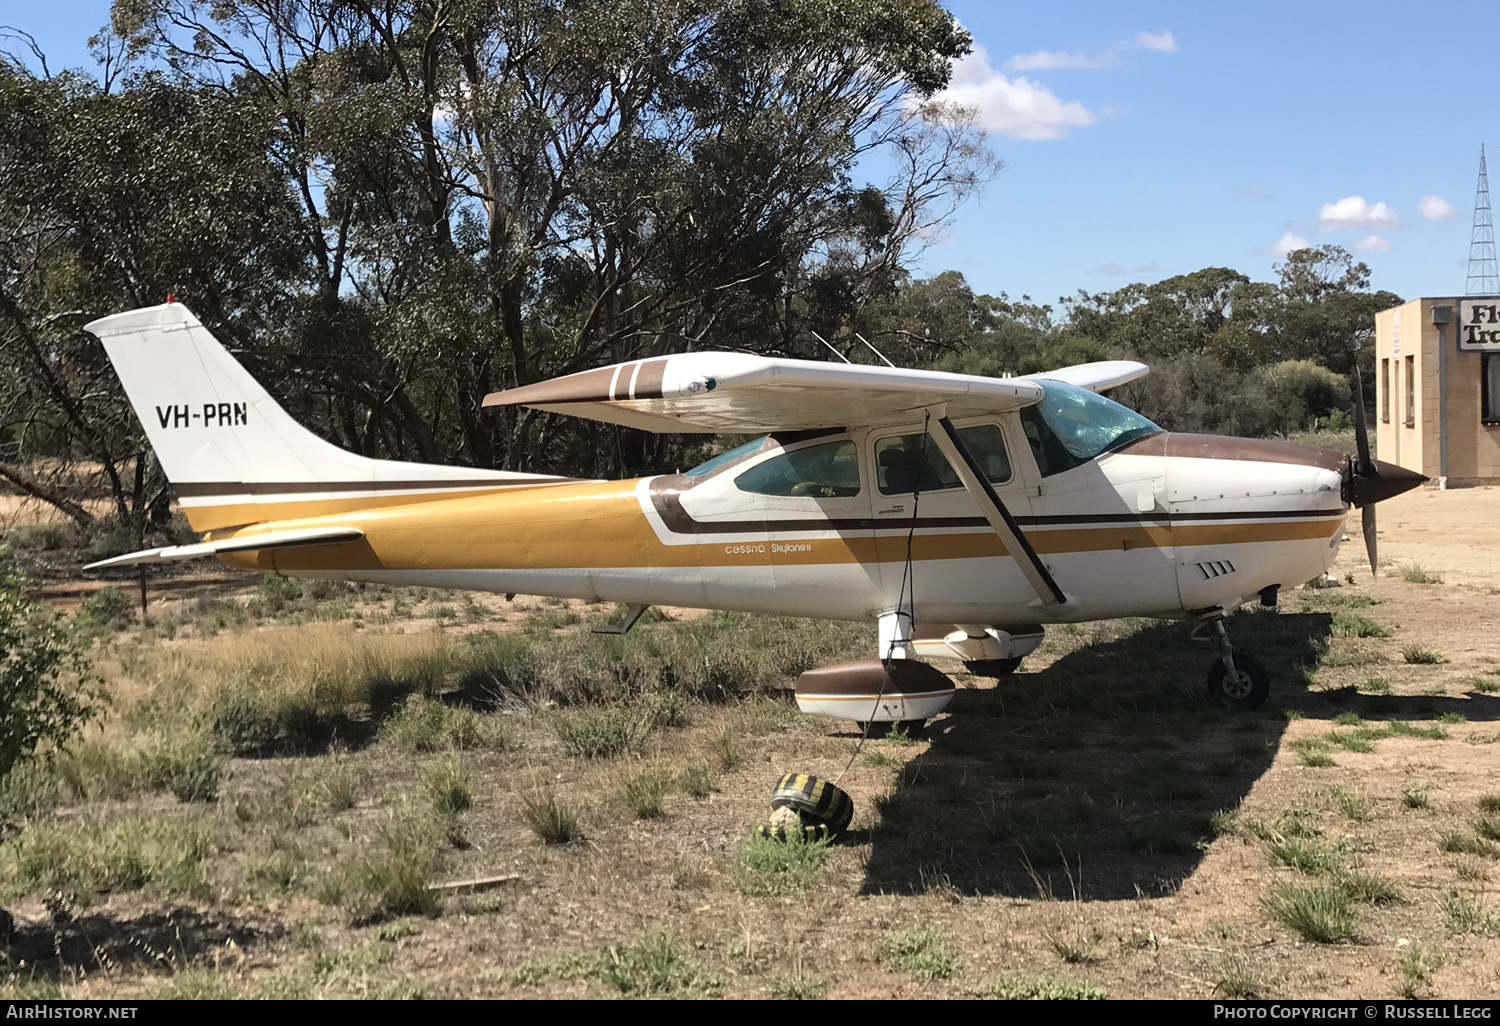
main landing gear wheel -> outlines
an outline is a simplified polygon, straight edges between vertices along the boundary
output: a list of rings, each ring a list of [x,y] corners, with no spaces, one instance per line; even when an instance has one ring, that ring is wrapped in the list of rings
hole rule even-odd
[[[1244,653],[1237,652],[1232,655],[1236,673],[1232,680],[1223,660],[1218,658],[1211,666],[1207,676],[1208,691],[1213,700],[1234,711],[1247,711],[1255,709],[1262,705],[1268,697],[1270,689],[1269,675],[1259,661]]]
[[[1013,674],[1021,665],[1022,657],[1005,659],[967,661],[964,665],[968,672],[976,676],[989,677],[997,679]]]

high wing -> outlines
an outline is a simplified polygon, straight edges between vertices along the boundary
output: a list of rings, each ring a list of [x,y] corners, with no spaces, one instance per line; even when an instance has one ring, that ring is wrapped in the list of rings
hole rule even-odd
[[[364,537],[364,531],[354,527],[328,527],[243,534],[194,544],[143,550],[87,564],[83,569],[88,570],[114,566],[183,560],[224,553],[277,549],[309,545],[334,544],[352,541]]]
[[[1037,382],[920,370],[839,364],[721,352],[697,352],[618,364],[490,394],[484,406],[523,406],[657,432],[712,433],[750,433],[844,427],[898,420],[907,412],[946,403],[950,419],[1010,411],[1038,402],[1044,393]]]
[[[1150,371],[1147,365],[1133,361],[1101,361],[1066,367],[1051,371],[1032,374],[1024,376],[1025,380],[1045,379],[1063,382],[1098,393],[1114,388],[1144,376]]]

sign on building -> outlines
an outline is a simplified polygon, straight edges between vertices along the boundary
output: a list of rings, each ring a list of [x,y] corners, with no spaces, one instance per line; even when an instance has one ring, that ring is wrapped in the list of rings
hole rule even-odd
[[[1460,352],[1500,352],[1500,296],[1469,296],[1458,300],[1456,309],[1457,347]]]

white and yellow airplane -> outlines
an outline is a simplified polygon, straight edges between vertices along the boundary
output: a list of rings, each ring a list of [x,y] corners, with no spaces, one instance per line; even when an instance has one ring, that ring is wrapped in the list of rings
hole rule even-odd
[[[634,361],[494,393],[485,406],[518,405],[651,431],[765,434],[683,473],[620,481],[587,480],[369,459],[343,451],[298,425],[182,305],[171,302],[92,322],[201,543],[119,555],[90,568],[214,556],[230,566],[292,576],[540,595],[624,604],[623,633],[652,604],[878,622],[878,659],[808,672],[797,684],[802,708],[854,721],[923,721],[946,706],[954,685],[918,656],[955,658],[990,676],[1009,672],[1039,643],[1046,625],[1128,616],[1202,619],[1219,645],[1208,683],[1221,701],[1250,708],[1264,700],[1270,683],[1258,662],[1231,649],[1222,620],[1250,598],[1274,605],[1278,588],[1319,577],[1335,559],[1349,507],[1364,507],[1373,567],[1373,503],[1421,484],[1422,476],[1370,459],[1362,431],[1359,457],[1277,441],[1171,433],[1098,393],[1146,374],[1139,362],[1098,362],[1018,379],[701,352]]]

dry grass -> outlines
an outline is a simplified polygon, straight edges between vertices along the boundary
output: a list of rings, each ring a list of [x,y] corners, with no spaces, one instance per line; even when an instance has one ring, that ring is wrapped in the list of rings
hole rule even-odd
[[[1186,997],[1266,996],[1266,989],[1338,998],[1393,990],[1442,997],[1448,979],[1477,980],[1496,913],[1488,886],[1500,800],[1484,793],[1500,754],[1449,723],[1489,724],[1493,699],[1470,685],[1500,662],[1458,631],[1463,617],[1500,615],[1500,598],[1383,578],[1378,602],[1355,587],[1304,594],[1308,611],[1236,615],[1230,633],[1272,669],[1275,709],[1232,718],[1206,706],[1199,691],[1207,654],[1177,626],[1125,621],[1057,629],[1014,679],[965,682],[951,710],[919,737],[868,740],[843,782],[856,801],[855,827],[836,845],[745,845],[776,777],[793,769],[837,777],[855,750],[853,731],[798,715],[783,691],[802,667],[869,655],[869,627],[726,615],[643,622],[624,639],[589,635],[610,609],[437,594],[310,594],[256,595],[257,610],[208,602],[192,615],[220,632],[209,640],[187,621],[173,642],[146,627],[100,635],[96,650],[120,698],[110,719],[73,752],[0,783],[0,814],[15,825],[0,844],[0,882],[23,929],[11,952],[34,976],[0,976],[0,995],[277,997],[634,996],[834,997],[898,995],[1040,997],[1148,996],[1170,978]],[[1418,956],[1326,941],[1443,938]],[[1410,640],[1450,656],[1452,664],[1406,665],[1399,648]],[[42,898],[59,889],[80,926],[55,929]],[[432,885],[476,879],[506,881],[457,891]],[[1293,765],[1295,753],[1322,758],[1314,770]],[[1382,658],[1378,681],[1359,665]]]

